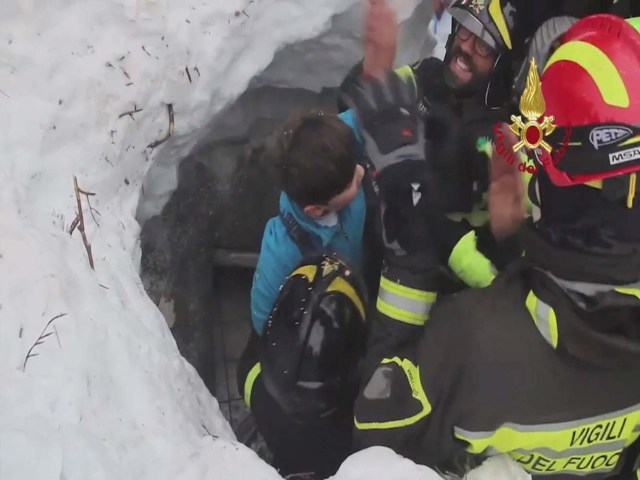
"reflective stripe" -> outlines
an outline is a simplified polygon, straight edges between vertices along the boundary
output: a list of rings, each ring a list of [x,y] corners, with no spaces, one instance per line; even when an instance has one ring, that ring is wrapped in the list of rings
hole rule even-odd
[[[592,439],[588,437],[596,433],[610,442],[624,439],[627,446],[640,435],[638,428],[640,424],[640,403],[630,407],[600,415],[572,421],[534,425],[529,425],[506,422],[497,429],[492,431],[470,431],[458,427],[454,428],[455,436],[471,444],[469,453],[481,453],[486,449],[492,447],[498,452],[505,453],[521,448],[547,448],[559,452],[569,448],[581,447],[584,443],[587,448],[599,438]]]
[[[420,326],[424,325],[429,316],[431,308],[437,297],[435,292],[426,291],[404,286],[398,283],[393,282],[382,276],[380,282],[380,286],[376,306],[379,312],[393,319],[401,322]]]
[[[411,83],[417,90],[417,86],[414,72],[410,65],[407,65],[396,68],[394,71],[403,81]]]
[[[365,320],[365,309],[363,304],[360,298],[352,285],[347,282],[344,278],[336,277],[331,283],[327,289],[327,293],[335,291],[340,292],[347,296],[357,308],[360,314],[363,321]]]
[[[629,209],[633,207],[634,200],[636,193],[637,176],[636,172],[632,172],[630,176],[629,185],[629,189],[627,199],[627,208],[630,208]]]
[[[376,422],[360,422],[354,415],[354,423],[356,428],[360,430],[365,430],[388,429],[405,427],[413,424],[425,417],[431,412],[432,408],[421,383],[419,366],[417,366],[407,359],[400,359],[398,356],[390,359],[383,359],[381,363],[383,365],[394,363],[402,368],[407,378],[412,393],[412,397],[419,401],[421,408],[419,412],[409,417],[395,420]]]
[[[639,300],[640,298],[640,288],[626,287],[621,287],[613,289],[617,292],[623,294],[636,296]]]
[[[505,19],[500,1],[492,1],[489,5],[489,12],[501,35],[507,48],[510,50],[512,49],[511,39],[508,26]]]
[[[251,395],[254,383],[261,371],[261,364],[258,362],[252,367],[247,376],[245,380],[244,389],[244,401],[248,408],[251,408]]]
[[[545,339],[554,349],[557,348],[558,338],[558,331],[556,315],[554,309],[536,297],[532,290],[530,291],[526,300],[526,306],[538,329]]]
[[[380,284],[380,288],[403,297],[423,302],[427,302],[431,303],[435,302],[437,295],[433,292],[411,288],[390,280],[383,276],[381,276]]]
[[[317,267],[313,265],[308,265],[299,268],[294,271],[289,277],[293,277],[295,275],[302,275],[308,279],[309,283],[313,282],[314,279],[317,273]]]
[[[536,453],[542,455],[550,459],[560,459],[568,456],[579,455],[586,455],[598,453],[609,452],[616,450],[622,450],[626,445],[625,440],[618,440],[618,441],[600,444],[596,444],[581,448],[571,448],[561,451],[557,451],[547,448],[537,448],[533,450],[521,449],[512,450],[515,452],[524,455],[528,455]]]
[[[635,296],[640,299],[640,282],[619,286],[604,284],[563,280],[548,272],[544,272],[550,277],[559,285],[566,290],[582,294],[588,296],[593,296],[599,293],[604,293],[614,291],[623,294]]]
[[[414,313],[422,317],[426,320],[430,311],[432,304],[427,304],[423,301],[409,299],[385,290],[381,289],[379,293],[378,300],[379,303],[386,306],[391,306],[400,310]],[[423,312],[421,313],[415,313],[417,312]]]
[[[636,135],[636,136],[630,138],[620,143],[619,146],[625,146],[633,144],[638,143],[640,142],[640,135]]]
[[[496,270],[492,263],[481,253],[477,250],[476,245],[477,239],[475,231],[471,230],[461,238],[453,249],[449,258],[448,264],[452,271],[463,281],[468,285],[475,288],[485,287],[491,284],[496,275]]]
[[[424,325],[429,316],[428,313],[419,314],[408,312],[387,303],[379,297],[377,300],[376,306],[378,311],[386,316],[398,321],[418,326]]]
[[[528,472],[535,475],[568,474],[581,476],[599,472],[614,471],[623,450],[637,440],[640,436],[640,403],[628,408],[580,420],[550,424],[532,425],[509,423],[502,424],[496,431],[473,432],[458,427],[454,429],[456,438],[469,443],[467,450],[471,453],[491,452],[493,454],[507,453]]]

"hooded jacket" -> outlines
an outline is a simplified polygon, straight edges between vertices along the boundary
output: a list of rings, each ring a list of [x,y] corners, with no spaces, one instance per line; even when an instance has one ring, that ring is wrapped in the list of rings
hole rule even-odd
[[[617,258],[579,254],[552,246],[530,225],[524,233],[525,256],[501,273],[489,288],[461,292],[433,306],[423,326],[413,326],[378,312],[372,351],[371,368],[355,407],[356,442],[359,449],[382,444],[415,461],[462,475],[482,457],[506,452],[536,479],[601,478],[640,479],[640,254]],[[394,283],[396,307],[419,308],[416,291],[411,292],[413,303],[398,289],[405,284],[397,278]]]
[[[302,259],[303,255],[296,243],[289,235],[280,217],[274,217],[268,221],[265,227],[258,264],[254,275],[251,293],[251,310],[253,326],[257,333],[261,334],[281,286]],[[331,226],[324,226],[306,215],[299,206],[292,202],[283,191],[280,196],[280,211],[285,214],[289,213],[304,230],[310,233],[312,240],[319,250],[331,250],[347,258],[355,265],[362,268],[363,252],[362,242],[366,213],[366,204],[363,189],[360,188],[354,200],[346,207],[338,213],[338,223]]]

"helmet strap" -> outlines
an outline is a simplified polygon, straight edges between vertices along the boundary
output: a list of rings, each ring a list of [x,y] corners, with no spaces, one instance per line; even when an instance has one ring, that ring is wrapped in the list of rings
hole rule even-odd
[[[485,106],[490,109],[498,109],[503,105],[493,105],[494,102],[490,102],[490,95],[492,90],[492,86],[495,86],[498,80],[498,76],[502,73],[499,68],[500,62],[503,58],[503,54],[499,51],[487,83],[486,90],[485,88],[484,102]]]

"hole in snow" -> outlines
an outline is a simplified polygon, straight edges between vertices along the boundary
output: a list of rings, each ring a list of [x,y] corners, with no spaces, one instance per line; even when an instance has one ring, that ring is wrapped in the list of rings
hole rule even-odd
[[[141,238],[142,257],[141,274],[147,292],[165,316],[182,354],[196,369],[213,395],[218,399],[222,411],[240,439],[250,425],[241,423],[248,413],[237,387],[236,367],[251,328],[249,298],[253,271],[266,221],[278,212],[278,192],[264,158],[265,144],[276,129],[293,113],[319,108],[327,112],[336,112],[337,86],[360,57],[362,50],[359,34],[361,26],[360,4],[350,10],[334,18],[330,30],[320,37],[288,46],[278,53],[272,63],[235,102],[209,122],[206,138],[186,157],[156,162],[148,172],[138,207],[138,219],[142,225]],[[426,24],[419,8],[407,23],[404,45],[402,62],[426,56],[423,52],[432,50],[433,41],[426,36]],[[251,446],[260,453],[260,445]]]
[[[327,110],[335,110],[335,96],[331,90],[320,94],[300,89],[264,86],[249,89],[226,111],[220,114],[215,122],[210,141],[179,162],[177,187],[159,215],[153,216],[144,223],[141,234],[143,282],[152,300],[157,303],[171,327],[182,354],[197,369],[212,393],[222,402],[228,396],[220,391],[221,368],[212,367],[221,353],[230,363],[238,360],[250,328],[249,293],[253,269],[223,265],[242,263],[251,268],[260,248],[262,234],[266,220],[277,213],[279,192],[272,181],[268,166],[263,158],[266,140],[282,123],[292,111],[321,107]],[[235,390],[235,378],[228,378],[228,383],[233,385]],[[222,337],[214,344],[216,335]]]
[[[292,45],[282,50],[263,74],[253,80],[247,91],[209,123],[205,142],[196,147],[186,158],[156,163],[149,169],[138,208],[138,218],[142,225],[141,238],[142,257],[141,274],[147,292],[165,316],[182,354],[196,369],[213,395],[218,399],[222,411],[240,438],[245,424],[239,429],[248,413],[237,387],[236,367],[251,329],[249,297],[253,271],[266,221],[277,213],[279,193],[263,155],[269,137],[292,113],[320,108],[328,112],[336,111],[337,89],[324,86],[337,86],[357,60],[361,50],[358,38],[352,34],[359,25],[359,7],[335,18],[330,31],[318,38]],[[251,446],[260,453],[260,445]]]

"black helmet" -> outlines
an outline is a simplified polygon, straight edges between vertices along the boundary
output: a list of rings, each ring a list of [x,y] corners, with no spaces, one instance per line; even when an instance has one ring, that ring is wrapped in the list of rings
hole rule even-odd
[[[487,84],[482,86],[484,90],[484,104],[491,109],[501,107],[508,103],[512,80],[512,64],[514,56],[522,53],[521,35],[517,28],[518,18],[518,2],[514,0],[454,0],[449,8],[452,19],[452,31],[447,42],[444,62],[448,65],[451,58],[451,48],[460,24],[481,39],[498,52],[496,62]]]
[[[358,383],[358,365],[364,351],[366,334],[365,319],[366,292],[361,277],[343,261],[329,255],[319,255],[299,265],[283,285],[262,335],[261,358],[263,381],[266,389],[287,415],[300,422],[307,422],[324,417],[336,412],[350,414],[357,391]]]

